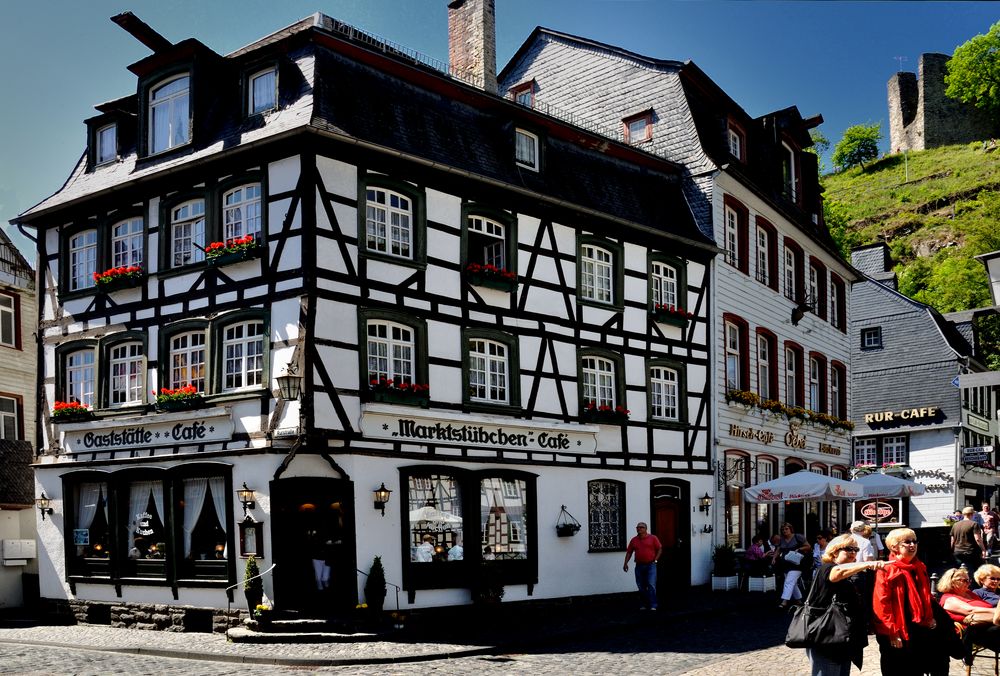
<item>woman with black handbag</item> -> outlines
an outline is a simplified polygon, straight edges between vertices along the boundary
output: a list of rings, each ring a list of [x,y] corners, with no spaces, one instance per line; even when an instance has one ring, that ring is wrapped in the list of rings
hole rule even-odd
[[[817,572],[808,601],[810,608],[826,608],[834,603],[842,604],[846,617],[851,618],[849,634],[846,650],[842,644],[835,647],[826,647],[820,645],[807,649],[812,669],[811,676],[849,676],[852,662],[861,668],[863,651],[867,643],[867,631],[861,599],[853,583],[849,578],[865,571],[880,569],[886,564],[881,561],[856,562],[856,558],[859,548],[851,535],[842,535],[830,541],[822,557],[822,563]]]

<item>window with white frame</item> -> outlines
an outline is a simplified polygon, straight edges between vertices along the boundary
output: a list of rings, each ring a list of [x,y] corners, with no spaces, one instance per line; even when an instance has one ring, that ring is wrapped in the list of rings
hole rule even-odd
[[[74,291],[92,288],[96,283],[94,276],[97,260],[97,230],[86,230],[71,237],[69,241],[69,290]]]
[[[882,348],[882,338],[881,327],[875,327],[861,328],[861,348],[865,349]]]
[[[509,402],[509,378],[508,347],[502,343],[484,339],[475,338],[470,340],[468,345],[469,359],[469,398],[473,401],[505,404]]]
[[[271,67],[255,73],[249,77],[248,96],[248,110],[250,114],[257,114],[276,109],[276,102],[277,90],[276,85],[277,81],[275,68]]]
[[[757,226],[757,250],[756,273],[756,280],[766,285],[770,283],[771,274],[770,267],[769,234],[765,228]]]
[[[845,413],[842,409],[841,397],[843,384],[841,381],[841,370],[835,367],[831,369],[831,415],[835,418],[845,418]]]
[[[854,438],[854,465],[875,465],[877,458],[877,440],[873,437],[867,437],[863,438]]]
[[[117,158],[117,141],[116,124],[110,124],[102,127],[96,131],[95,138],[96,144],[95,163],[99,165],[113,161]]]
[[[814,411],[822,411],[822,381],[821,374],[822,366],[820,360],[813,358],[809,358],[809,408]]]
[[[651,265],[652,301],[654,306],[661,305],[669,307],[679,307],[678,302],[678,275],[675,267],[655,260]]]
[[[526,168],[536,171],[539,171],[539,141],[538,136],[529,132],[520,129],[516,129],[515,134],[515,161],[517,165]]]
[[[771,362],[773,340],[770,336],[762,334],[758,336],[757,374],[758,380],[758,394],[764,400],[776,398],[776,393],[771,393],[771,376],[774,366]]]
[[[611,359],[589,356],[582,359],[582,389],[585,402],[592,402],[595,407],[599,408],[603,406],[614,408],[616,404],[615,365]]]
[[[739,220],[737,212],[730,207],[726,206],[724,211],[725,229],[725,240],[724,245],[726,262],[735,267],[739,267]]]
[[[742,352],[740,327],[733,323],[726,322],[724,327],[725,337],[726,390],[743,390],[742,373]]]
[[[224,392],[261,386],[263,380],[264,326],[262,321],[248,321],[226,326],[223,330],[223,375],[222,388]]]
[[[261,187],[258,182],[237,187],[226,192],[223,197],[223,234],[225,241],[250,235],[256,240],[260,239],[262,221],[261,214]]]
[[[66,355],[64,363],[65,367],[64,375],[65,379],[64,386],[64,402],[75,402],[90,407],[94,405],[95,374],[95,357],[92,349],[74,351]]]
[[[740,131],[731,126],[728,129],[728,135],[729,149],[730,153],[736,160],[743,160],[743,137]]]
[[[0,397],[0,438],[7,440],[19,440],[18,424],[17,403],[15,399],[7,397]]]
[[[383,188],[371,187],[366,190],[366,246],[367,250],[407,259],[413,259],[412,243],[413,239],[413,204],[411,199],[399,193]]]
[[[202,198],[185,202],[171,209],[171,237],[173,248],[172,267],[179,267],[189,264],[204,261],[205,233],[205,204]]]
[[[907,435],[895,435],[882,438],[883,456],[883,463],[905,464],[907,461]]]
[[[198,392],[205,392],[205,368],[206,364],[205,341],[205,333],[201,331],[183,333],[173,336],[170,340],[170,369],[169,388],[180,388],[191,384]]]
[[[145,365],[142,344],[138,342],[129,342],[115,345],[109,351],[110,370],[109,377],[109,394],[108,401],[110,406],[124,406],[144,403],[145,390]]]
[[[650,369],[650,398],[651,416],[655,419],[674,421],[678,421],[680,416],[679,407],[679,379],[677,369],[660,366],[655,366]]]
[[[831,325],[835,328],[840,328],[840,315],[839,311],[840,303],[840,294],[839,285],[833,280],[831,275],[829,291],[829,315]]]
[[[534,86],[532,82],[529,82],[511,89],[510,91],[512,99],[517,103],[526,107],[532,108],[534,103]]]
[[[795,166],[795,153],[788,145],[783,143],[782,146],[782,181],[783,191],[786,197],[791,200],[796,202],[797,194],[796,168]]]
[[[368,366],[369,381],[392,380],[394,384],[413,384],[415,380],[415,335],[412,328],[395,322],[371,320],[367,322]]]
[[[491,265],[501,270],[507,269],[506,252],[507,247],[505,226],[497,221],[481,216],[472,215],[468,219],[468,263],[473,263],[485,266]]]
[[[626,142],[633,144],[640,143],[651,139],[651,115],[647,113],[636,117],[627,118],[623,121],[625,128]]]
[[[786,298],[793,301],[797,301],[796,294],[796,255],[793,250],[786,246],[784,252],[785,265],[784,268],[784,294]]]
[[[149,153],[154,154],[186,144],[190,140],[189,77],[185,75],[168,81],[150,92],[149,109]]]
[[[10,347],[17,347],[17,329],[15,307],[15,299],[11,296],[0,294],[0,344]]]
[[[112,267],[143,266],[143,247],[144,243],[143,228],[143,218],[135,217],[117,223],[112,227],[111,238]]]
[[[818,313],[819,309],[818,305],[819,301],[819,274],[817,268],[811,265],[810,264],[808,274],[808,301]]]
[[[785,397],[786,403],[793,406],[797,406],[801,405],[799,394],[800,375],[798,365],[798,353],[794,350],[790,348],[786,348],[785,353]]]
[[[613,255],[609,250],[585,243],[581,248],[581,297],[595,302],[613,303]]]

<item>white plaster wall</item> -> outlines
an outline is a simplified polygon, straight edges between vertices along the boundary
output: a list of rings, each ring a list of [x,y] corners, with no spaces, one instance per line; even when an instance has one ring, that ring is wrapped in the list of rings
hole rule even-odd
[[[949,488],[943,491],[936,490],[911,498],[909,514],[910,526],[915,527],[944,526],[943,518],[954,511],[956,505],[955,486],[955,472],[956,454],[954,434],[950,428],[922,431],[909,429],[910,447],[910,467],[918,474],[914,480],[927,486],[934,487]],[[942,478],[933,475],[921,476],[924,472],[941,473]]]

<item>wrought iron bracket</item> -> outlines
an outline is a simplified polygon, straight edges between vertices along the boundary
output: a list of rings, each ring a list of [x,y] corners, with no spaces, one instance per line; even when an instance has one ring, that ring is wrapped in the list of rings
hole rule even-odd
[[[725,491],[728,485],[739,476],[745,476],[748,471],[752,473],[756,471],[757,466],[757,462],[747,457],[739,457],[734,460],[731,468],[725,460],[716,462],[718,482],[718,491]]]

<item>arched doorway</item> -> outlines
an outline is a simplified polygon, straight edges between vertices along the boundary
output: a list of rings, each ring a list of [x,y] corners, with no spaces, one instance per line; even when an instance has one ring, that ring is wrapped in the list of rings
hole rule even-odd
[[[356,564],[354,524],[353,483],[347,480],[317,477],[293,477],[271,481],[272,544],[276,566],[274,577],[275,604],[283,610],[295,610],[323,616],[352,609],[357,601]],[[314,558],[326,561],[330,566],[329,584],[324,590],[318,581],[313,562]]]
[[[690,484],[686,481],[675,479],[656,479],[651,482],[651,531],[661,541],[662,551],[657,568],[658,584],[658,594],[662,603],[669,603],[670,590],[675,584],[690,585],[691,573],[690,563],[691,555],[690,535],[691,531],[690,508]]]

